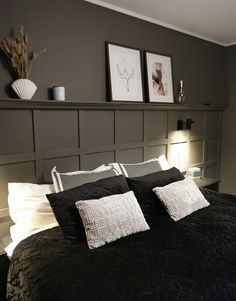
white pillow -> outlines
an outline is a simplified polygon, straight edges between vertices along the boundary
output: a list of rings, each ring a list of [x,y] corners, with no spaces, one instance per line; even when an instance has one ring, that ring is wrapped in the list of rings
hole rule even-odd
[[[198,210],[206,207],[210,205],[192,179],[186,178],[184,180],[172,183],[163,187],[157,187],[153,189],[156,194],[164,205],[168,213],[173,220],[177,221],[194,212]]]
[[[38,228],[37,229],[23,228],[19,225],[14,225],[10,227],[10,231],[12,242],[4,247],[5,250],[9,258],[10,257],[11,257],[15,248],[20,242],[21,241],[32,235],[52,228],[58,225],[57,222],[55,222],[53,223],[48,225],[44,227]]]
[[[83,222],[85,229],[88,245],[90,249],[96,248],[108,243],[137,232],[149,230],[150,229],[145,219],[137,200],[134,195],[133,190],[126,193],[108,196],[98,199],[77,201],[76,204]]]
[[[41,228],[53,223],[57,223],[54,214],[48,201],[46,195],[55,192],[53,185],[42,185],[27,183],[8,183],[8,200],[9,210],[10,216],[14,223],[25,232],[30,231],[33,229]]]
[[[116,163],[110,163],[109,166],[111,166],[115,169],[116,169],[117,173],[120,174],[124,175],[126,177],[138,177],[143,176],[150,173],[157,172],[163,170],[169,169],[169,165],[164,155],[163,155],[158,158],[155,158],[139,163],[130,164],[126,163],[120,163],[114,162]]]
[[[166,170],[170,169],[170,167],[165,155],[160,155],[162,156],[159,156],[158,160],[161,166],[162,170]]]
[[[117,171],[113,168],[114,167],[109,166],[102,165],[97,168],[93,170],[89,171],[82,171],[64,172],[62,173],[57,171],[55,166],[51,171],[54,187],[55,187],[55,191],[58,192],[78,186],[85,184],[85,183],[94,182],[100,179],[118,175]]]
[[[30,236],[35,233],[36,233],[58,226],[58,224],[57,222],[53,222],[53,223],[46,225],[43,227],[37,228],[23,227],[19,224],[15,224],[10,227],[10,232],[11,238],[14,243],[19,242],[24,239]]]

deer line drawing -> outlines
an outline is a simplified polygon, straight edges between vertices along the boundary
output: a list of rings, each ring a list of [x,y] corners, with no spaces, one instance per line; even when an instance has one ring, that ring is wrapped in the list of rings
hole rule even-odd
[[[124,65],[123,73],[120,69],[119,65],[117,63],[117,67],[118,75],[121,79],[125,79],[126,81],[126,89],[128,93],[130,90],[129,82],[133,77],[134,79],[134,70],[133,68],[130,74],[125,66]]]

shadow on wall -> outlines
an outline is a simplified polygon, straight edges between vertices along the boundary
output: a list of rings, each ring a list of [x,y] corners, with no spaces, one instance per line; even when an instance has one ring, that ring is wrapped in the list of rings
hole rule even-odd
[[[0,60],[1,64],[5,70],[9,73],[13,81],[14,80],[16,79],[16,77],[13,71],[10,67],[8,63],[7,64],[7,59],[4,53],[0,50]],[[17,96],[13,90],[11,86],[11,83],[7,83],[4,87],[4,89],[7,95],[11,98],[16,98]]]
[[[236,141],[235,137],[236,119],[236,84],[235,86],[236,78],[236,59],[235,61],[236,53],[236,46],[230,46],[232,47],[227,47],[226,51],[226,99],[228,103],[228,108],[224,111],[223,116],[222,144],[221,149],[221,175],[220,192],[224,192],[229,193],[236,195]]]
[[[236,187],[235,183],[236,175],[236,140],[234,139],[235,135],[236,122],[235,118],[236,112],[236,105],[231,103],[229,107],[224,113],[223,122],[222,144],[221,161],[221,173],[220,192],[229,193],[236,195]]]

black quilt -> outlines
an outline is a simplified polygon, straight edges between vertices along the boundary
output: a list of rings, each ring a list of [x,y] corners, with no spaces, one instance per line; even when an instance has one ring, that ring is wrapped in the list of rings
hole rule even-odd
[[[59,228],[48,230],[30,237],[20,243],[15,250],[11,262],[8,278],[8,284],[7,288],[9,300],[26,301],[30,300],[41,301],[73,300],[84,301],[108,300],[113,301],[202,301],[236,301],[236,197],[217,193],[209,190],[204,190],[205,195],[212,205],[195,213],[175,223],[164,211],[154,214],[150,223],[151,230],[130,236],[94,250],[90,250],[85,242],[76,242],[65,240]]]

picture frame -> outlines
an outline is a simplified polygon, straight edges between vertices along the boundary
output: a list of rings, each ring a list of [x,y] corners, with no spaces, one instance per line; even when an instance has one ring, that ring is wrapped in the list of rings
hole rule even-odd
[[[174,103],[173,88],[172,62],[171,56],[145,51],[146,80],[147,84],[148,100],[149,102],[166,103]]]
[[[140,49],[130,47],[110,42],[106,42],[107,53],[108,69],[109,80],[110,96],[110,101],[135,102],[144,102],[143,80],[141,58],[142,54]]]

